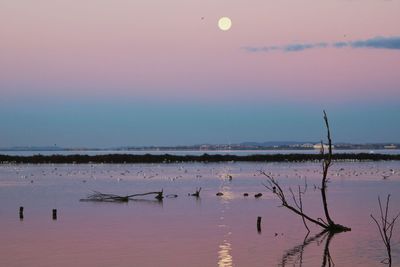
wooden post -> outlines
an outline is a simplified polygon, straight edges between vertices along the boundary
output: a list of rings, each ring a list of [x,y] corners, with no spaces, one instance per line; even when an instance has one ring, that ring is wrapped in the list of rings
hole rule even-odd
[[[19,216],[20,220],[23,220],[24,218],[24,213],[23,215],[24,208],[22,205],[19,209]]]
[[[52,212],[52,218],[53,220],[57,220],[57,209],[53,209]]]
[[[257,229],[258,233],[261,233],[261,221],[262,217],[258,216],[257,221]]]

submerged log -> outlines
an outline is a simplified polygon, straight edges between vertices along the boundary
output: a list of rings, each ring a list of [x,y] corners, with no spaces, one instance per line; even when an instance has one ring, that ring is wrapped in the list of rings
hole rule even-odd
[[[162,191],[149,192],[145,193],[133,194],[131,195],[121,196],[113,194],[106,194],[96,191],[95,190],[93,194],[88,195],[86,199],[80,199],[80,201],[84,201],[103,202],[127,202],[130,200],[135,200],[135,198],[148,195],[156,195],[155,198],[160,201],[162,201],[164,197],[163,193],[163,189]]]

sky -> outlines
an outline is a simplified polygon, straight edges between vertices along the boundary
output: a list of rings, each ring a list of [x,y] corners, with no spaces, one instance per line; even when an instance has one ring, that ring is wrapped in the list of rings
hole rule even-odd
[[[0,0],[0,147],[29,146],[100,147],[163,145],[184,145],[210,143],[238,143],[246,141],[318,141],[325,136],[321,111],[326,110],[331,122],[334,142],[371,143],[376,142],[400,142],[400,0],[329,0],[325,1],[303,0],[229,0],[171,0],[167,1],[89,0],[74,1],[60,0]],[[217,26],[219,18],[226,16],[232,20],[232,27],[227,31],[221,31]]]

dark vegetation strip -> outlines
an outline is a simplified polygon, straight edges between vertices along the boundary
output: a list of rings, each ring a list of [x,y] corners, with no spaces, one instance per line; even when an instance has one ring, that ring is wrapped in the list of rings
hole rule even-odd
[[[324,157],[319,154],[284,154],[262,155],[248,155],[244,156],[232,155],[212,155],[208,154],[198,155],[169,155],[171,154],[157,155],[147,154],[141,155],[119,154],[107,154],[105,155],[52,155],[46,156],[42,155],[24,156],[20,156],[0,155],[0,163],[4,164],[9,163],[31,163],[35,164],[58,163],[75,163],[79,164],[90,163],[165,163],[188,162],[226,162],[230,161],[243,162],[288,162],[311,161],[316,161],[320,160]],[[381,154],[357,153],[359,154],[335,154],[332,156],[332,160],[337,161],[370,161],[393,160],[400,160],[400,154],[393,155]]]

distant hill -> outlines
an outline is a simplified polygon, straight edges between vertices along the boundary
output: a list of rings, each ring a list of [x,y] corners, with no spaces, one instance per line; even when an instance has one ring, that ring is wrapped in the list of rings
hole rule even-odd
[[[284,146],[288,146],[299,145],[307,143],[311,143],[313,144],[316,142],[306,142],[288,141],[269,141],[265,142],[246,142],[240,143],[240,145],[245,146],[254,146],[265,147]]]
[[[45,146],[41,147],[37,146],[19,146],[17,147],[12,147],[4,148],[0,148],[0,151],[62,151],[66,149],[60,147],[54,146]]]

